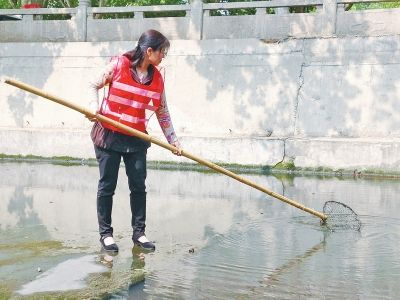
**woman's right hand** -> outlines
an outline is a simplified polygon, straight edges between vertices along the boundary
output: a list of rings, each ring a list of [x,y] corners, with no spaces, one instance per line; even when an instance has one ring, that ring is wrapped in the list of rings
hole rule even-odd
[[[173,146],[177,148],[177,150],[171,152],[174,152],[172,153],[178,156],[181,156],[182,154],[182,149],[180,144],[178,140],[170,144]]]

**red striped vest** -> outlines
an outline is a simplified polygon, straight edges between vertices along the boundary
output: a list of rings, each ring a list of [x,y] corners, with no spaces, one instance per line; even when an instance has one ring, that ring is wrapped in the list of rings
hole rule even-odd
[[[109,118],[142,132],[146,132],[146,128],[148,121],[146,118],[146,110],[154,112],[159,108],[164,85],[162,77],[159,71],[154,66],[154,72],[152,82],[148,85],[142,85],[134,80],[130,72],[131,61],[123,55],[112,59],[118,60],[117,64],[114,70],[112,83],[110,85],[108,95],[104,99],[100,109],[101,114]],[[106,123],[101,123],[104,127],[114,131],[120,132],[127,135],[132,135],[126,132]]]

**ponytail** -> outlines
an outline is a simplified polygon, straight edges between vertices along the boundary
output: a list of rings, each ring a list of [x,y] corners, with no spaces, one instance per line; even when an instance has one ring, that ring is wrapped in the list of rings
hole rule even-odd
[[[168,49],[170,45],[169,41],[164,35],[159,32],[155,30],[148,30],[143,33],[139,39],[138,43],[134,49],[124,54],[123,55],[129,59],[131,62],[132,69],[138,66],[143,62],[146,51],[150,46],[154,51]]]

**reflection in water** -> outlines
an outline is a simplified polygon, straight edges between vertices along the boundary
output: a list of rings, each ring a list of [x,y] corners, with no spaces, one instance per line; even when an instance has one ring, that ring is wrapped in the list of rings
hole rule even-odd
[[[5,215],[0,224],[0,232],[7,232],[11,228],[19,228],[30,236],[34,234],[36,239],[45,239],[49,236],[45,227],[39,226],[33,231],[28,230],[31,227],[40,224],[40,219],[33,207],[33,197],[21,186],[15,186],[12,191],[12,185],[8,188],[2,189],[4,192],[3,196],[4,198],[1,206],[9,212]]]
[[[114,259],[113,256],[116,256],[110,254],[106,251],[105,251],[101,248],[99,252],[100,252],[99,259],[102,264],[109,268],[111,268],[113,267],[113,263]]]
[[[266,278],[264,278],[264,282],[266,285],[273,284],[279,281],[279,277],[283,276],[286,272],[290,272],[290,270],[294,268],[300,264],[306,259],[310,257],[319,251],[322,250],[325,245],[325,236],[323,240],[309,249],[304,253],[296,256],[295,257],[290,259],[281,266],[275,269],[269,274],[268,274]]]
[[[132,258],[131,271],[132,273],[131,282],[128,289],[128,295],[129,299],[142,299],[145,294],[145,252],[141,252],[143,251],[137,247],[133,247],[132,252]]]
[[[325,236],[323,240],[312,247],[302,254],[296,256],[290,259],[282,265],[278,267],[273,270],[261,281],[259,286],[253,287],[249,287],[248,291],[247,291],[241,295],[245,298],[251,297],[251,299],[262,299],[266,297],[271,297],[275,294],[276,298],[281,298],[287,289],[287,283],[281,283],[281,277],[285,277],[285,275],[292,272],[296,272],[296,268],[303,264],[305,260],[310,258],[317,253],[323,249],[325,245]],[[279,290],[279,292],[272,292],[275,290]]]
[[[400,202],[396,200],[400,189],[397,181],[381,181],[377,180],[297,177],[279,179],[272,176],[246,175],[249,179],[319,211],[326,201],[341,201],[352,207],[360,216],[363,226],[360,232],[333,232],[328,235],[324,227],[320,226],[319,219],[219,174],[173,171],[148,170],[148,208],[147,236],[157,244],[156,253],[141,253],[132,248],[130,221],[129,194],[127,182],[121,181],[116,192],[113,213],[115,238],[120,248],[119,255],[111,256],[99,251],[95,201],[98,172],[97,167],[79,166],[66,167],[46,164],[2,163],[0,167],[0,298],[10,294],[17,299],[21,292],[35,298],[35,292],[48,290],[49,285],[58,287],[47,295],[63,295],[71,298],[134,299],[244,299],[283,298],[287,299],[310,298],[318,299],[329,298],[394,299],[400,292],[397,279],[400,274],[399,250],[400,246]]]

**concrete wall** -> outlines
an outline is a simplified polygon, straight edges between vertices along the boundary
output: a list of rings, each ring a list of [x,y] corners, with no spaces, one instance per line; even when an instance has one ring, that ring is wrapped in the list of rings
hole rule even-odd
[[[173,40],[168,56],[162,64],[169,106],[176,130],[186,150],[207,159],[218,162],[261,165],[273,165],[284,160],[292,160],[299,167],[369,168],[399,171],[400,164],[400,86],[397,79],[400,73],[400,36],[358,37],[315,39],[299,39],[270,44],[256,39],[206,40],[201,41]],[[91,124],[80,114],[2,83],[0,87],[0,153],[48,156],[94,157],[89,135]],[[86,88],[88,79],[102,69],[112,55],[132,49],[134,42],[112,42],[104,43],[0,43],[0,74],[23,81],[53,94],[87,106]],[[189,162],[184,158],[178,158],[158,146],[153,146],[149,152],[149,160],[182,161]],[[149,133],[163,139],[155,116],[149,124]]]

